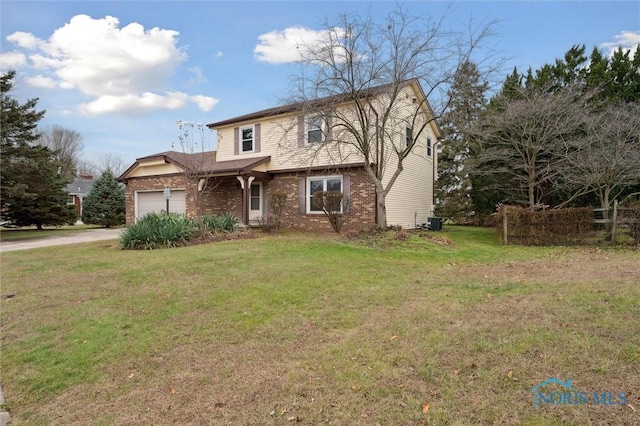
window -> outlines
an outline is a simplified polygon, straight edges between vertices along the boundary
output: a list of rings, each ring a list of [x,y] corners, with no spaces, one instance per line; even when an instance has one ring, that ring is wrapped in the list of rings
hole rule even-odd
[[[69,195],[67,203],[70,204],[75,204],[75,195]]]
[[[307,213],[321,213],[323,209],[313,206],[312,200],[315,193],[323,191],[335,191],[342,192],[342,176],[330,176],[326,177],[315,177],[307,179]]]
[[[412,127],[407,126],[406,129],[406,143],[405,147],[409,147],[412,143],[413,139],[413,131]]]
[[[255,183],[251,185],[250,190],[250,210],[258,211],[261,210],[260,203],[260,195],[261,191],[260,184]]]
[[[241,152],[254,152],[254,126],[249,126],[240,128],[240,142]]]
[[[324,142],[326,139],[325,135],[326,133],[326,121],[322,115],[315,115],[307,118],[306,123],[306,143],[311,144],[311,143]]]
[[[432,156],[432,142],[430,138],[428,138],[427,141],[427,156],[430,157]]]

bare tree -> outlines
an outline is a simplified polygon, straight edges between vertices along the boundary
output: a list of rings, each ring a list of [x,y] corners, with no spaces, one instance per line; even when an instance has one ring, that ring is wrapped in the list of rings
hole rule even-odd
[[[98,173],[98,175],[102,175],[104,172],[109,171],[117,178],[126,170],[127,166],[123,157],[118,154],[110,153],[106,153],[98,158],[97,163],[95,167]]]
[[[76,171],[78,175],[89,175],[96,176],[100,174],[97,167],[94,163],[89,161],[85,159],[80,159],[76,164]]]
[[[578,100],[571,90],[564,90],[553,93],[547,90],[517,88],[517,95],[510,98],[504,97],[498,100],[500,106],[488,110],[476,134],[482,141],[482,149],[475,160],[474,171],[477,175],[492,175],[501,177],[500,185],[505,186],[513,185],[509,202],[526,205],[532,210],[548,201],[551,189],[556,182],[563,181],[567,171],[566,154],[562,152],[564,147],[575,144],[582,139],[582,128],[588,116],[583,103]]]
[[[54,125],[40,130],[40,137],[37,144],[48,147],[53,151],[59,163],[60,171],[61,175],[72,179],[76,173],[77,166],[80,160],[80,155],[84,147],[82,140],[82,135],[74,130],[68,129],[58,125]]]
[[[577,144],[568,145],[566,158],[568,163],[565,179],[567,183],[583,193],[594,192],[600,203],[600,208],[609,209],[613,201],[622,195],[632,187],[640,185],[640,106],[636,104],[620,104],[607,106],[604,110],[591,114],[590,119],[586,121],[585,133],[586,137]]]
[[[482,25],[474,29],[470,25],[466,32],[452,32],[445,24],[445,17],[437,21],[413,16],[400,8],[381,23],[374,22],[371,17],[364,18],[343,16],[338,24],[325,23],[324,36],[316,43],[297,46],[302,58],[302,74],[297,79],[295,101],[302,105],[303,113],[309,116],[326,116],[322,125],[332,144],[313,144],[308,150],[309,163],[323,150],[335,160],[345,162],[352,158],[358,158],[366,164],[366,172],[375,186],[377,201],[377,226],[384,229],[387,225],[385,198],[403,170],[403,161],[414,152],[421,137],[446,108],[449,102],[447,90],[457,69],[468,60],[490,34],[491,24]],[[413,97],[407,99],[405,88],[414,81],[426,89],[425,97],[416,102]],[[405,137],[406,128],[413,129],[409,137]],[[425,100],[432,97],[430,106]],[[488,63],[476,60],[480,65]]]
[[[180,159],[181,164],[184,166],[187,183],[193,187],[193,191],[187,191],[193,195],[197,218],[202,217],[202,195],[205,191],[213,189],[220,184],[221,181],[211,176],[211,168],[215,162],[215,152],[210,149],[210,130],[206,125],[178,120],[177,123],[180,132],[178,139],[183,154]]]

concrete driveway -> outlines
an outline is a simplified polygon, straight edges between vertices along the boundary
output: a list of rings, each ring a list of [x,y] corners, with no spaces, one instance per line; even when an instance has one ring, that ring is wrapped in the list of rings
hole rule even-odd
[[[119,239],[120,235],[124,229],[95,229],[52,237],[46,237],[21,241],[0,241],[0,252],[23,250],[61,245],[88,242],[103,240],[110,240]]]

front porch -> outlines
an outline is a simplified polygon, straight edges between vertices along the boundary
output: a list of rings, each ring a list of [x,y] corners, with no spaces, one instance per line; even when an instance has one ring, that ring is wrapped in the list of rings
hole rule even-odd
[[[230,212],[240,219],[242,224],[246,226],[258,226],[267,212],[266,189],[268,182],[272,180],[272,175],[262,170],[271,157],[257,158],[216,163],[212,170],[206,172],[198,179],[198,191],[196,203],[196,215],[210,214],[219,215],[226,212]]]

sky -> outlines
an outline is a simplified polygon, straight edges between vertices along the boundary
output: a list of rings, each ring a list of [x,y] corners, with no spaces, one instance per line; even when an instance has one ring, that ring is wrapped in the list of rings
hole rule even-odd
[[[399,3],[382,1],[139,1],[0,1],[0,72],[16,70],[12,97],[22,102],[38,97],[38,110],[47,110],[40,127],[60,126],[81,133],[84,146],[82,160],[95,163],[108,154],[121,157],[127,167],[140,157],[174,149],[180,150],[178,121],[206,124],[280,105],[291,96],[291,79],[300,73],[295,45],[302,40],[308,44],[320,37],[326,22],[335,23],[341,14],[369,16],[382,22]],[[470,2],[409,1],[402,4],[411,14],[432,16],[435,20],[445,15],[447,28],[460,29],[471,21],[476,25],[495,21],[493,35],[486,44],[503,58],[497,79],[501,80],[516,67],[521,72],[554,62],[574,45],[586,45],[588,54],[595,46],[607,53],[619,46],[633,49],[640,41],[640,1],[481,1]],[[215,150],[215,135],[211,135],[211,147]]]

